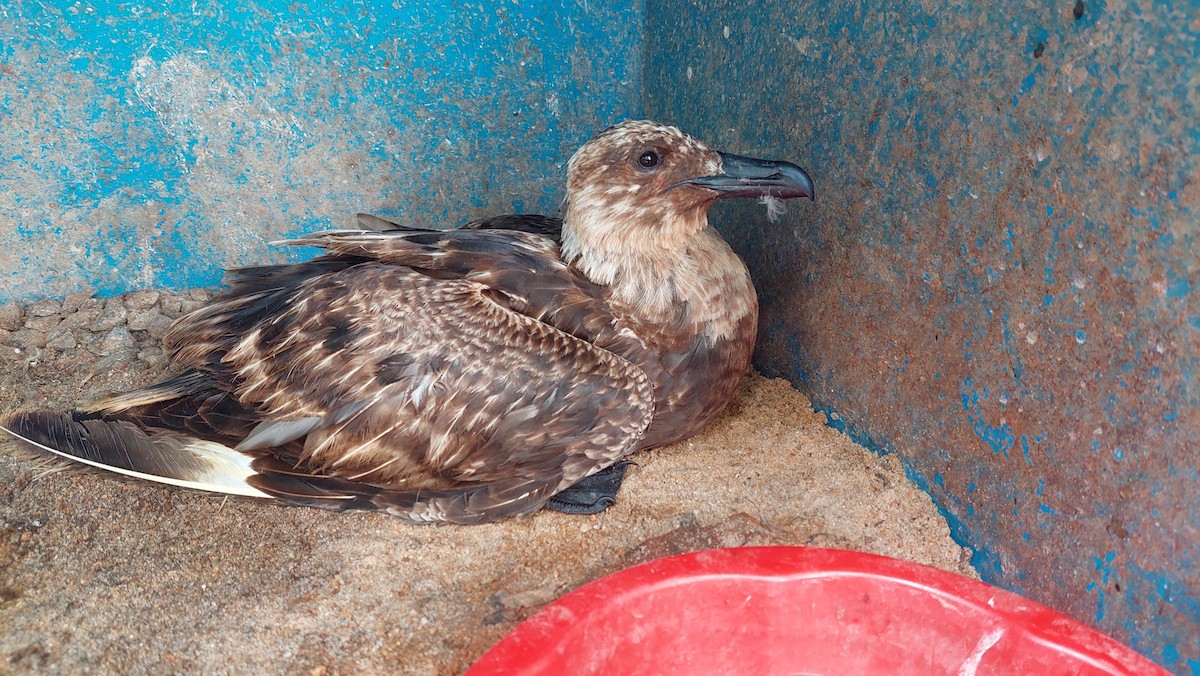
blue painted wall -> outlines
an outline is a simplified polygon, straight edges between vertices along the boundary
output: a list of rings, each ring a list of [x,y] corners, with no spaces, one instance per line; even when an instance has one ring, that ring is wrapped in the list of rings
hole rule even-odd
[[[791,378],[842,426],[881,451],[898,453],[912,477],[929,490],[984,577],[1095,624],[1179,673],[1200,672],[1200,383],[1200,11],[1195,3],[1054,2],[862,2],[651,0],[647,7],[646,113],[682,124],[714,145],[742,153],[795,159],[815,176],[818,198],[812,208],[796,209],[783,227],[767,225],[756,207],[723,208],[714,219],[749,261],[764,309],[758,367]]]
[[[451,224],[484,214],[525,210],[553,213],[559,205],[566,160],[576,147],[604,125],[640,113],[642,3],[594,1],[562,3],[502,2],[467,5],[423,0],[393,3],[183,2],[139,4],[104,0],[88,3],[19,1],[5,5],[0,24],[0,202],[0,304],[90,289],[109,294],[142,287],[212,285],[225,267],[304,254],[270,247],[267,242],[313,229],[350,226],[356,211],[383,213],[414,221]]]

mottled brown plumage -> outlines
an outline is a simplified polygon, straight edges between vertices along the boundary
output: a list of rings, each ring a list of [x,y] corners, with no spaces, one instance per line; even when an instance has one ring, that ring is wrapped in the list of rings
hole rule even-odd
[[[726,405],[749,364],[756,333],[757,300],[745,266],[707,222],[707,208],[723,196],[812,197],[811,181],[794,165],[721,155],[670,126],[630,121],[604,131],[578,151],[569,164],[567,206],[563,223],[544,217],[503,217],[444,232],[406,228],[363,216],[364,230],[317,233],[291,243],[323,248],[326,254],[305,263],[234,270],[227,289],[207,307],[179,320],[165,338],[165,350],[182,372],[164,383],[107,399],[82,412],[17,414],[2,424],[13,433],[55,452],[119,472],[180,485],[338,509],[381,509],[415,522],[482,522],[535,510],[557,493],[639,450],[691,437]]]

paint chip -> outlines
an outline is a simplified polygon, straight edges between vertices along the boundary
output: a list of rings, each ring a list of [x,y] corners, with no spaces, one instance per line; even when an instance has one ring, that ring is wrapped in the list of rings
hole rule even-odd
[[[814,41],[809,38],[795,38],[785,33],[781,33],[792,45],[800,54],[807,57],[813,51],[814,45]]]

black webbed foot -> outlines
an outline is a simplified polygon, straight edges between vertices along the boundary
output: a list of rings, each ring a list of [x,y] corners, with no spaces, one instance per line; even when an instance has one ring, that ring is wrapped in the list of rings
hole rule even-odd
[[[556,494],[546,503],[545,508],[568,514],[597,514],[615,504],[615,497],[621,486],[628,466],[634,464],[630,461],[623,460],[595,474],[589,476]]]

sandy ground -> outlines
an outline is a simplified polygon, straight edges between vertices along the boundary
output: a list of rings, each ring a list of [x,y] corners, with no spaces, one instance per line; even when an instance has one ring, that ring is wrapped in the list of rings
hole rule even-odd
[[[378,514],[342,514],[211,496],[79,471],[60,471],[7,439],[0,441],[0,672],[62,672],[349,673],[363,670],[426,674],[459,672],[520,621],[556,597],[610,572],[664,555],[720,546],[779,544],[843,547],[902,558],[973,576],[968,553],[955,544],[929,498],[906,479],[895,457],[878,457],[824,424],[807,399],[784,382],[750,375],[729,411],[691,442],[635,455],[617,506],[590,518],[542,512],[528,518],[475,527],[418,527]],[[203,292],[180,295],[149,291],[104,301],[80,296],[23,307],[0,306],[0,413],[20,407],[64,408],[107,392],[149,382],[169,372],[156,343],[173,317],[204,302]]]

